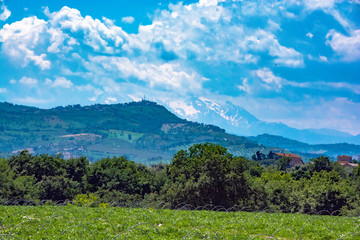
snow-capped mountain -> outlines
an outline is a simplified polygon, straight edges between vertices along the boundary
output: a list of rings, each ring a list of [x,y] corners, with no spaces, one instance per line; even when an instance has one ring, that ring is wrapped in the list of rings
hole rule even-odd
[[[243,108],[228,101],[221,103],[203,97],[184,100],[168,101],[158,101],[158,103],[165,105],[168,109],[180,117],[185,118],[191,121],[195,121],[203,123],[216,125],[226,130],[227,132],[243,136],[255,136],[264,133],[281,136],[299,141],[314,144],[319,144],[340,143],[344,142],[356,144],[360,144],[359,139],[347,133],[328,129],[307,129],[301,130],[294,128],[292,128],[282,123],[271,123],[259,120],[254,116]]]

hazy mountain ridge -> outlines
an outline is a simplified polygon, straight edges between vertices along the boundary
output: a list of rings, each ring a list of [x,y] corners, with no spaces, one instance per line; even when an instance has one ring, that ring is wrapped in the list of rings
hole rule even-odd
[[[143,162],[150,162],[169,161],[178,150],[186,148],[195,143],[208,142],[219,144],[229,148],[233,154],[250,157],[256,151],[264,147],[245,138],[229,134],[219,127],[212,125],[206,125],[181,119],[160,105],[149,101],[141,101],[122,104],[103,105],[99,104],[87,106],[74,105],[49,109],[41,109],[5,103],[0,103],[0,112],[2,116],[0,120],[0,149],[1,155],[6,156],[26,148],[35,153],[62,154],[67,158],[84,155],[94,160],[109,156],[125,155],[130,159]]]
[[[335,158],[339,155],[348,155],[353,156],[356,160],[360,155],[360,145],[357,145],[345,143],[329,144],[309,144],[290,139],[280,136],[271,135],[267,134],[263,134],[255,137],[248,137],[249,139],[270,147],[277,147],[285,149],[292,152],[296,152],[305,154],[309,156],[314,155],[314,156],[319,155],[326,155]]]
[[[194,121],[202,122],[208,124],[213,124],[223,128],[230,133],[243,136],[256,136],[262,134],[280,135],[281,136],[310,144],[328,144],[341,143],[360,144],[360,135],[354,136],[347,133],[331,129],[304,129],[302,130],[290,127],[282,123],[265,122],[258,119],[243,108],[235,105],[228,101],[222,104],[216,102],[205,98],[195,98],[186,100],[183,104],[178,103],[176,108],[173,103],[166,102],[164,103],[169,110],[181,117]],[[191,109],[191,112],[186,112],[186,109]]]

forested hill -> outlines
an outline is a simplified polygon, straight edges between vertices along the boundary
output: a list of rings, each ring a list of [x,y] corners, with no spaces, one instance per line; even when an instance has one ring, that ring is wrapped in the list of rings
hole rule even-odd
[[[162,106],[150,101],[141,101],[122,104],[102,105],[98,104],[89,106],[74,105],[49,109],[42,109],[5,103],[0,103],[0,156],[8,156],[22,149],[27,149],[32,153],[62,154],[66,158],[81,156],[85,156],[92,160],[96,160],[109,156],[125,156],[132,160],[145,163],[149,163],[170,160],[179,149],[184,149],[195,143],[212,142],[228,148],[231,153],[249,157],[255,152],[264,147],[245,138],[225,133],[224,129],[211,125],[206,125],[188,121],[179,118]]]

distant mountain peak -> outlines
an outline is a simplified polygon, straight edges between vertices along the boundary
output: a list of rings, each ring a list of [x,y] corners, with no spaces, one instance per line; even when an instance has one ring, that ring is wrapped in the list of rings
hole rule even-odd
[[[268,122],[262,121],[258,119],[250,113],[240,106],[236,105],[229,101],[221,102],[204,97],[197,98],[194,98],[163,103],[168,107],[168,109],[177,115],[192,121],[196,121],[208,124],[213,124],[225,129],[227,131],[242,136],[254,136],[267,133],[268,134],[279,135],[299,141],[314,144],[325,144],[345,142],[356,144],[360,144],[360,137],[350,135],[350,134],[330,129],[304,129],[302,130],[290,127],[282,123]]]

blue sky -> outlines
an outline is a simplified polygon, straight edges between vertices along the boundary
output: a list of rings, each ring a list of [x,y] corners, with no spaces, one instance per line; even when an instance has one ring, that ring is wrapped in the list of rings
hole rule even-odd
[[[360,0],[280,0],[258,1],[244,0],[154,1],[144,0],[90,1],[0,0],[0,101],[48,108],[60,105],[76,104],[113,103],[141,99],[144,95],[164,102],[173,101],[181,102],[185,109],[189,109],[187,99],[205,96],[220,103],[227,101],[244,108],[263,121],[282,122],[295,128],[330,128],[356,134],[360,134]]]

